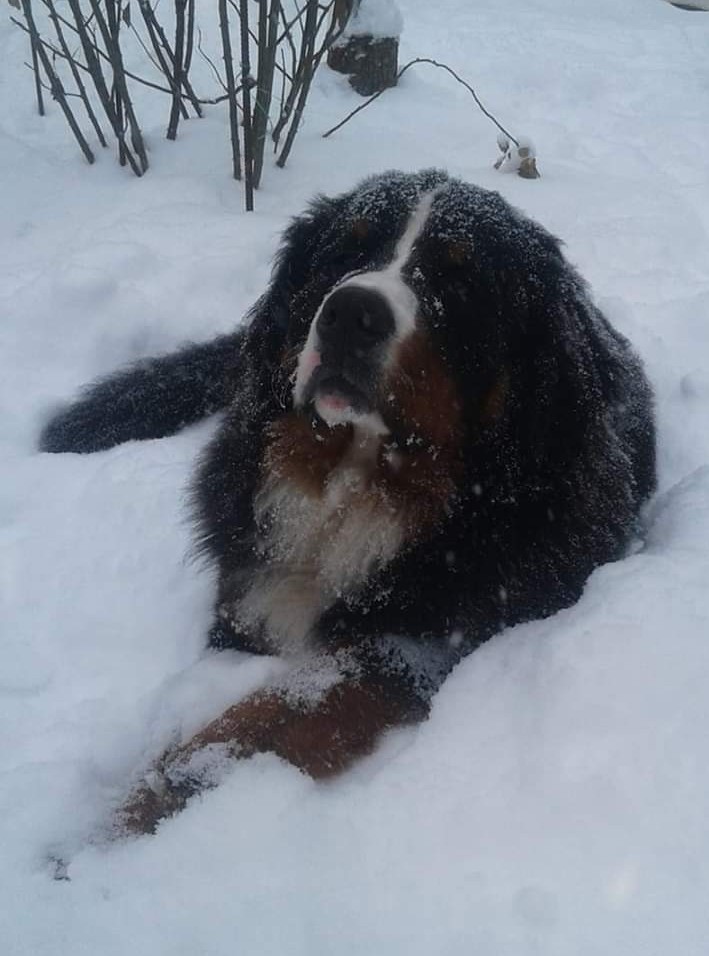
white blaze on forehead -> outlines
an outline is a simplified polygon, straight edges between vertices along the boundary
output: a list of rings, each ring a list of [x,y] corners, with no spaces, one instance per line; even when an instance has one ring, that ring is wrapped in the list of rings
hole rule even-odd
[[[407,226],[396,247],[393,261],[389,268],[400,271],[408,259],[413,247],[424,227],[428,218],[434,199],[440,191],[439,187],[428,192],[423,195],[409,220]]]
[[[436,195],[440,191],[440,187],[423,194],[410,217],[396,245],[393,257],[389,264],[380,270],[357,273],[347,277],[333,288],[325,297],[312,320],[306,341],[298,358],[293,391],[295,407],[302,405],[305,388],[314,368],[319,362],[319,340],[316,328],[318,319],[329,298],[334,292],[347,287],[365,288],[377,292],[384,298],[392,312],[395,324],[395,341],[401,341],[414,330],[418,306],[417,297],[404,280],[401,273],[409,258],[413,249],[427,222]]]

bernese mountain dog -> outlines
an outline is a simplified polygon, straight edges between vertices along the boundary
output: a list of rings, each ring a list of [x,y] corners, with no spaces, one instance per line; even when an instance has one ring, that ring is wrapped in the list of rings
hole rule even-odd
[[[651,393],[640,362],[625,339],[607,323],[554,237],[494,193],[429,170],[373,176],[342,196],[318,198],[287,227],[267,290],[235,333],[133,366],[93,385],[45,426],[39,445],[46,452],[94,452],[125,441],[163,437],[213,412],[223,411],[217,431],[199,460],[191,493],[199,548],[218,568],[218,593],[209,646],[285,656],[291,662],[285,678],[237,702],[193,738],[174,745],[140,780],[118,815],[123,829],[147,833],[200,789],[215,784],[232,759],[271,751],[318,779],[336,774],[373,748],[382,731],[426,717],[434,692],[459,660],[504,627],[552,614],[577,600],[592,569],[622,556],[636,533],[639,510],[655,484],[655,439]]]

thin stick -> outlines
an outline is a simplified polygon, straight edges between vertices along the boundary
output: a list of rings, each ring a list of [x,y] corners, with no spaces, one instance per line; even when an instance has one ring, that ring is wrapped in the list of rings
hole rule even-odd
[[[282,41],[282,40],[290,36],[292,30],[296,23],[300,23],[310,1],[311,0],[306,0],[306,2],[303,6],[299,8],[295,16],[289,21],[287,21],[285,12],[283,12],[282,16],[284,28],[282,33],[278,38],[279,45]]]
[[[275,164],[282,169],[286,162],[299,128],[314,72],[314,47],[317,31],[316,26],[317,22],[318,4],[314,0],[310,0],[303,29],[303,52],[302,61],[303,67],[301,77],[300,90],[292,121],[282,150]]]
[[[253,150],[252,117],[250,97],[251,80],[250,73],[249,31],[248,14],[248,0],[242,0],[240,12],[241,57],[242,77],[242,100],[244,147],[244,169],[245,203],[247,211],[253,211],[254,206],[253,159]]]
[[[107,148],[107,142],[93,109],[83,82],[76,62],[69,50],[59,18],[57,14],[52,0],[42,0],[49,11],[49,16],[53,23],[61,49],[67,61],[89,119],[96,133],[98,139],[102,147]]]
[[[164,93],[171,94],[172,90],[154,83],[138,76],[126,70],[126,76],[143,85]],[[62,50],[47,40],[40,38],[42,45],[55,57],[66,59],[68,58]],[[89,67],[79,61],[74,59],[73,61],[76,67],[80,70],[91,75],[91,71]],[[26,25],[12,17],[9,18],[12,22],[29,35]],[[95,48],[96,54],[103,59],[110,61],[109,57],[99,48]],[[200,102],[212,104],[219,101],[211,100],[200,100]],[[61,22],[75,29],[72,25],[68,24],[62,17],[57,17]],[[71,52],[68,57],[73,59]],[[28,68],[32,69],[31,64]]]
[[[187,11],[187,30],[183,73],[186,78],[190,70],[194,47],[195,21],[195,0],[188,0]]]
[[[171,94],[173,89],[161,86],[125,69],[125,75],[136,82],[161,92]],[[80,32],[77,27],[64,17],[57,13],[56,16],[63,26],[80,35]],[[55,56],[66,58],[63,52],[58,48],[54,46],[46,40],[42,40],[43,45]],[[102,50],[98,47],[94,45],[94,52],[100,58],[110,62],[110,57]],[[75,60],[75,65],[81,70],[85,72],[91,73],[91,69],[80,62]],[[26,27],[18,21],[11,18],[13,22],[27,33]],[[87,25],[90,22],[91,16],[86,21]]]
[[[151,53],[136,28],[131,23],[131,29],[138,42],[146,54],[157,70],[163,74],[171,85],[170,93],[174,97],[175,90],[171,68],[169,66],[148,21],[145,22],[148,30],[148,35],[153,46],[153,53]],[[181,115],[186,119],[188,115],[187,109],[181,99]],[[143,10],[142,5],[139,9]]]
[[[73,133],[85,157],[90,164],[95,163],[95,158],[72,112],[67,100],[62,83],[53,68],[51,62],[41,41],[32,12],[30,0],[22,0],[23,13],[30,31],[30,36],[34,38],[34,46],[45,73],[49,81],[53,98],[58,102]]]
[[[334,42],[341,36],[346,24],[339,24],[332,18],[321,47],[315,54],[315,41],[325,20],[332,8],[332,3],[320,7],[316,0],[308,0],[306,23],[301,26],[302,38],[297,66],[295,62],[295,48],[289,32],[285,34],[291,49],[293,64],[293,78],[284,104],[282,96],[281,113],[272,133],[275,151],[277,151],[280,135],[296,109],[297,114],[294,118],[286,143],[277,163],[280,166],[284,165],[292,146],[295,135],[298,130],[313,77],[323,58]],[[318,10],[322,11],[317,19]]]
[[[42,94],[42,86],[39,71],[37,44],[39,37],[36,31],[29,31],[32,62],[32,68],[34,73],[35,89],[38,112],[39,116],[45,116],[45,111],[44,102]],[[23,0],[22,5],[25,16],[27,19],[27,14],[25,7],[31,12],[31,5],[30,0]]]
[[[181,99],[180,94],[184,68],[185,28],[185,20],[186,0],[175,0],[175,41],[173,61],[173,102],[166,136],[168,140],[175,140],[180,116]]]
[[[202,44],[202,34],[200,29],[198,28],[197,50],[210,67],[219,85],[225,90],[227,90],[227,86],[221,76],[217,67],[213,61],[203,49]]]
[[[270,8],[267,12],[267,0],[260,0],[259,43],[259,63],[254,122],[254,143],[255,147],[254,164],[254,186],[258,189],[262,174],[267,128],[271,104],[274,78],[276,66],[277,45],[276,45],[280,0],[271,0]]]
[[[237,104],[237,96],[228,16],[227,9],[227,0],[219,0],[219,14],[225,72],[229,106],[230,132],[232,151],[233,177],[237,180],[241,180],[241,162],[239,140],[239,130]]]
[[[118,45],[119,41],[120,20],[120,10],[116,8],[116,2],[120,6],[121,0],[105,0],[107,24],[112,43]],[[115,68],[114,70],[114,82],[112,88],[112,99],[117,121],[121,129],[125,129],[122,93],[115,79]],[[119,164],[124,167],[127,163],[125,140],[120,140],[119,145]]]
[[[141,131],[132,104],[127,86],[120,47],[118,43],[114,43],[106,21],[99,5],[99,0],[89,0],[105,46],[110,58],[113,69],[115,86],[119,93],[126,115],[130,129],[132,146],[139,158],[143,174],[147,171],[149,166]]]
[[[171,85],[171,91],[174,96],[174,64],[175,56],[164,31],[156,17],[152,8],[147,0],[139,0],[140,10],[147,27],[153,47],[161,62],[161,68]],[[197,97],[189,81],[186,69],[182,70],[182,85],[197,115],[201,117],[202,113],[200,106],[200,101]],[[126,75],[131,76],[126,70]],[[187,115],[185,110],[183,116]],[[160,48],[164,51],[164,56]]]
[[[120,146],[122,142],[125,157],[135,175],[142,176],[142,171],[135,158],[125,143],[124,131],[122,125],[119,121],[102,71],[98,53],[98,49],[88,30],[88,21],[84,19],[78,0],[68,0],[69,5],[76,24],[76,30],[81,43],[88,68],[101,103]]]
[[[515,145],[519,146],[518,142],[483,105],[473,88],[466,82],[452,69],[447,65],[429,58],[415,58],[403,66],[397,74],[397,80],[412,66],[419,63],[426,63],[445,70],[470,92],[479,108]],[[324,133],[322,138],[327,138],[343,126],[358,113],[379,97],[386,90],[380,90],[369,98],[350,113],[339,123]]]

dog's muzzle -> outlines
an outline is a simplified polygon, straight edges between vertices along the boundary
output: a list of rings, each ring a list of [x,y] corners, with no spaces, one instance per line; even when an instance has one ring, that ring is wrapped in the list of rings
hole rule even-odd
[[[307,402],[318,398],[350,408],[361,413],[370,411],[374,402],[384,352],[395,331],[395,319],[387,300],[377,291],[352,285],[348,285],[334,291],[325,302],[315,324],[319,362],[313,371],[307,384],[304,397]]]

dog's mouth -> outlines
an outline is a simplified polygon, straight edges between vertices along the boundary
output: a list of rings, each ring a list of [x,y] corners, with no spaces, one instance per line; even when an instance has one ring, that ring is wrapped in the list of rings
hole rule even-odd
[[[316,387],[314,396],[316,401],[320,404],[336,410],[343,410],[349,408],[358,413],[365,413],[371,411],[371,404],[365,392],[341,375],[324,376]]]
[[[314,368],[304,393],[305,405],[314,410],[319,417],[329,424],[336,424],[354,421],[375,411],[375,401],[371,389],[364,384],[355,380],[345,372],[331,368],[323,363]]]

